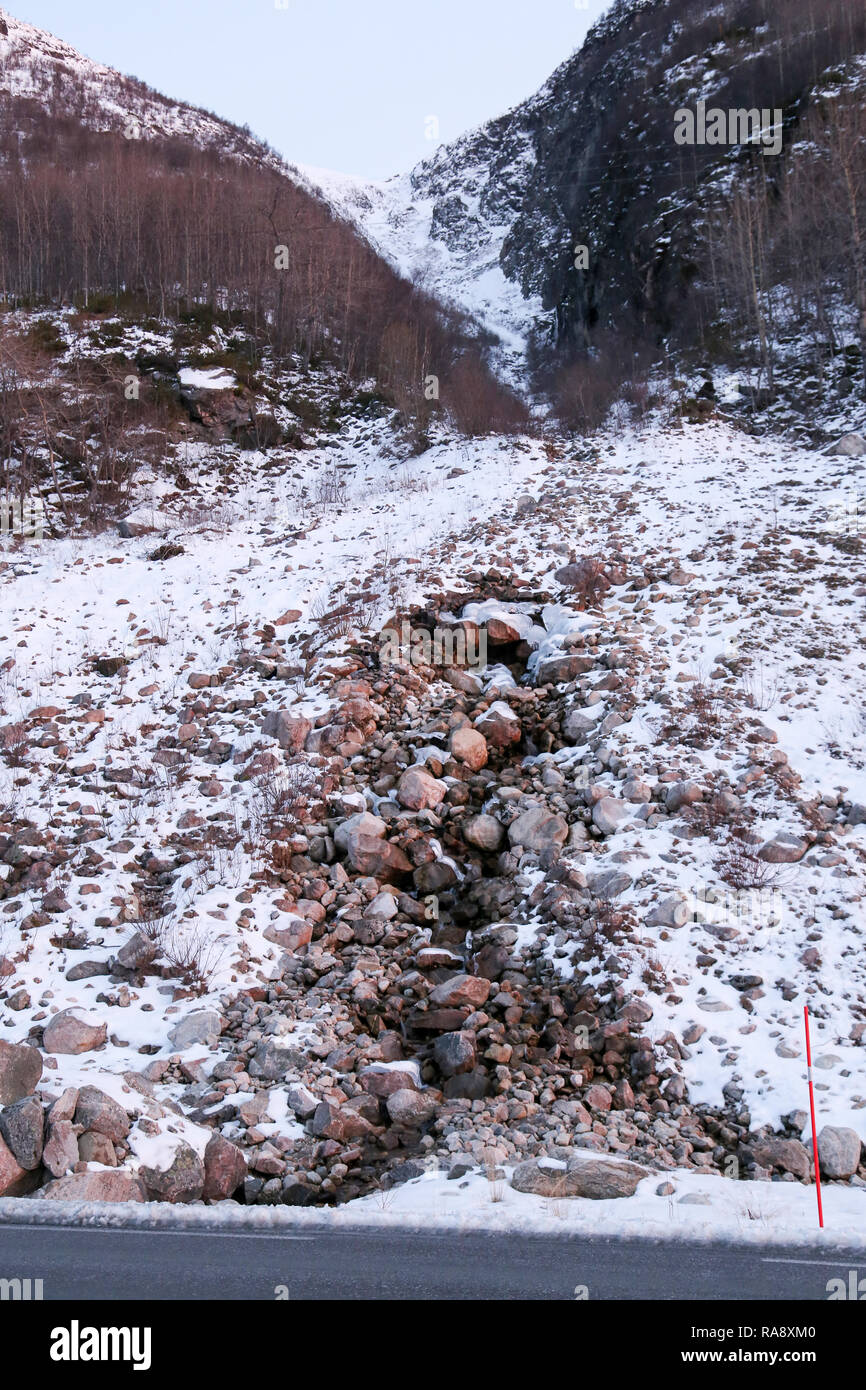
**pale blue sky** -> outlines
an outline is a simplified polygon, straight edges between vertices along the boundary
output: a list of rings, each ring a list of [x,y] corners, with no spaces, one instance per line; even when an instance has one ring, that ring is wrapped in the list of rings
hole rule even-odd
[[[610,0],[287,0],[224,0],[2,0],[12,14],[62,37],[92,58],[140,78],[171,97],[207,107],[264,137],[289,160],[377,178],[408,168],[435,146],[424,134],[427,117],[438,117],[440,141],[447,141],[531,95],[574,50]]]

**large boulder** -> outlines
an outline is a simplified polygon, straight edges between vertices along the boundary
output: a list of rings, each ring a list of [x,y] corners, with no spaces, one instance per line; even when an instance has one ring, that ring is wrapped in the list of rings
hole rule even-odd
[[[389,1116],[393,1123],[405,1128],[418,1128],[428,1123],[435,1115],[437,1106],[435,1098],[428,1093],[409,1088],[396,1090],[387,1100],[386,1105]]]
[[[520,846],[529,851],[539,853],[549,849],[561,847],[568,837],[568,823],[562,816],[551,812],[544,807],[534,807],[519,816],[508,827],[508,838],[512,846]]]
[[[383,838],[387,831],[387,825],[384,820],[368,812],[364,811],[350,816],[338,826],[334,834],[334,841],[337,847],[344,852],[348,852],[353,837],[364,835],[376,838]]]
[[[447,1077],[467,1073],[473,1070],[476,1064],[477,1055],[475,1034],[467,1029],[443,1034],[436,1038],[434,1044],[434,1059],[441,1072]]]
[[[222,1030],[222,1017],[216,1010],[198,1010],[186,1016],[169,1031],[170,1044],[180,1052],[193,1045],[208,1045],[219,1038]]]
[[[480,1008],[486,1001],[490,994],[491,984],[489,980],[464,974],[459,974],[435,987],[429,997],[430,1002],[438,1008],[455,1009],[468,1004],[473,1009]]]
[[[36,1195],[38,1199],[84,1202],[143,1202],[147,1199],[143,1182],[132,1174],[125,1171],[98,1170],[100,1171],[71,1173],[47,1184]]]
[[[0,1105],[9,1105],[26,1096],[32,1094],[41,1079],[43,1067],[42,1056],[37,1048],[24,1044],[14,1044],[0,1039]]]
[[[110,1139],[112,1143],[122,1143],[126,1138],[130,1129],[130,1120],[125,1109],[116,1101],[98,1088],[86,1085],[79,1090],[74,1115],[74,1122],[81,1126],[83,1130],[99,1133]]]
[[[0,1112],[0,1135],[22,1168],[29,1171],[38,1168],[42,1158],[44,1139],[44,1118],[41,1104],[33,1097],[25,1097]]]
[[[497,699],[476,721],[475,727],[479,733],[483,735],[488,745],[501,750],[517,744],[522,740],[522,729],[520,720],[507,703]]]
[[[464,764],[473,772],[477,772],[487,764],[488,758],[488,750],[486,740],[482,734],[468,725],[455,730],[451,737],[450,748],[452,756],[458,761]]]
[[[824,1126],[817,1136],[819,1162],[822,1173],[829,1179],[845,1179],[855,1174],[860,1163],[861,1151],[861,1140],[857,1132],[852,1129]]]
[[[462,834],[466,842],[476,848],[489,852],[495,852],[500,848],[505,834],[504,828],[495,817],[485,814],[478,814],[467,818],[462,825]]]
[[[511,1186],[517,1191],[548,1197],[581,1197],[593,1200],[606,1200],[632,1196],[643,1178],[648,1177],[648,1170],[628,1160],[594,1156],[587,1151],[575,1155],[567,1164],[544,1160],[532,1159],[518,1166],[513,1174]]]
[[[419,767],[411,767],[404,772],[399,781],[396,793],[397,799],[402,806],[410,810],[433,809],[444,801],[447,791],[447,785],[442,781],[435,778]]]
[[[264,736],[276,738],[282,748],[288,752],[297,754],[302,751],[307,738],[312,730],[312,723],[302,716],[294,715],[288,711],[275,711],[266,715],[262,728]]]
[[[214,1133],[209,1140],[205,1149],[204,1158],[205,1179],[202,1195],[205,1201],[218,1201],[227,1199],[242,1185],[247,1175],[247,1165],[243,1152],[235,1145],[218,1133]]]
[[[799,1179],[809,1181],[812,1168],[809,1152],[798,1139],[783,1139],[770,1137],[749,1145],[748,1151],[755,1163],[764,1168],[774,1168],[792,1174]]]
[[[78,1012],[71,1008],[62,1011],[52,1017],[44,1029],[43,1038],[43,1050],[49,1054],[70,1055],[77,1055],[94,1050],[104,1044],[107,1038],[107,1025],[91,1023],[78,1016]]]
[[[866,441],[861,434],[851,432],[843,436],[825,450],[825,454],[832,456],[838,456],[852,458],[856,458],[866,455]]]
[[[665,807],[668,812],[674,814],[684,808],[695,804],[703,800],[703,792],[699,784],[689,781],[681,781],[669,785],[665,793]]]
[[[344,1143],[366,1138],[375,1132],[371,1123],[355,1110],[337,1106],[330,1102],[323,1101],[317,1107],[309,1126],[314,1136],[333,1140],[339,1143]]]
[[[199,1200],[204,1192],[205,1170],[202,1160],[190,1145],[181,1140],[169,1168],[163,1170],[145,1166],[140,1167],[139,1175],[145,1186],[149,1199],[176,1204]]]
[[[374,878],[381,882],[392,882],[412,872],[412,864],[404,853],[395,845],[386,840],[364,834],[352,836],[348,848],[348,858],[352,867],[357,873]]]
[[[592,671],[596,663],[595,657],[573,654],[547,658],[539,662],[535,675],[535,684],[539,686],[549,684],[557,684],[571,681],[582,675]]]
[[[809,848],[809,843],[795,835],[787,833],[781,833],[773,840],[762,846],[758,853],[758,858],[765,862],[773,864],[786,864],[797,863],[803,859]]]
[[[630,809],[626,803],[613,797],[602,797],[593,807],[592,816],[593,822],[599,831],[605,836],[614,834],[630,816]]]
[[[49,1122],[47,1139],[43,1150],[42,1161],[44,1166],[54,1178],[60,1178],[70,1170],[79,1160],[79,1150],[77,1134],[72,1122],[66,1118]]]

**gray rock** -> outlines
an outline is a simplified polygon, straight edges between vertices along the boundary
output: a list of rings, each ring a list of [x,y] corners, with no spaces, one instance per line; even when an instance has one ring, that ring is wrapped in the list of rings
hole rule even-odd
[[[214,1010],[200,1010],[188,1015],[169,1031],[169,1041],[171,1045],[180,1051],[195,1045],[208,1045],[219,1038],[222,1030],[222,1016]]]
[[[142,933],[136,932],[121,948],[117,955],[117,962],[124,968],[130,970],[141,970],[153,962],[158,953],[156,944]]]
[[[542,852],[548,848],[562,846],[568,837],[568,825],[563,816],[551,812],[544,807],[534,807],[521,815],[508,827],[508,835],[511,846],[521,846],[531,852]]]
[[[647,925],[675,929],[683,927],[693,916],[690,901],[686,895],[676,894],[665,899],[652,910],[645,919]]]
[[[19,1165],[28,1171],[38,1168],[42,1158],[44,1139],[44,1120],[42,1108],[38,1100],[32,1097],[26,1097],[17,1101],[0,1112],[0,1134]]]
[[[43,1068],[43,1060],[37,1048],[24,1044],[14,1044],[0,1039],[0,1104],[9,1105],[32,1093],[41,1079]]]
[[[171,1164],[167,1169],[163,1170],[142,1166],[138,1174],[145,1185],[149,1199],[171,1203],[186,1203],[200,1199],[204,1190],[205,1170],[203,1162],[188,1143],[180,1141]]]
[[[822,1173],[829,1179],[844,1179],[854,1175],[860,1163],[861,1149],[861,1138],[854,1129],[824,1126],[817,1136],[819,1161]]]
[[[407,1088],[396,1091],[388,1098],[386,1105],[389,1116],[394,1123],[403,1127],[412,1128],[420,1127],[428,1123],[436,1113],[436,1101],[430,1094]]]
[[[503,841],[505,833],[504,827],[495,817],[484,814],[479,814],[468,818],[463,822],[462,829],[463,836],[466,842],[480,849],[493,853],[499,849]]]
[[[853,458],[862,457],[866,452],[866,440],[858,433],[852,432],[846,434],[824,451],[826,455]]]
[[[476,1063],[476,1043],[475,1034],[467,1029],[439,1035],[434,1042],[434,1059],[441,1072],[446,1076],[452,1076],[472,1071]]]
[[[630,816],[629,807],[623,802],[613,797],[602,797],[593,807],[592,816],[593,822],[599,831],[605,835],[613,835]]]
[[[565,1164],[553,1164],[549,1161],[530,1160],[518,1166],[513,1175],[511,1185],[517,1191],[553,1198],[583,1197],[593,1200],[605,1200],[631,1196],[642,1179],[648,1176],[648,1170],[627,1160],[593,1156],[587,1152],[576,1155]]]
[[[249,1067],[250,1075],[263,1080],[274,1080],[283,1079],[289,1071],[296,1070],[304,1065],[304,1056],[297,1048],[290,1046],[282,1046],[275,1038],[269,1038],[262,1041],[258,1046]]]

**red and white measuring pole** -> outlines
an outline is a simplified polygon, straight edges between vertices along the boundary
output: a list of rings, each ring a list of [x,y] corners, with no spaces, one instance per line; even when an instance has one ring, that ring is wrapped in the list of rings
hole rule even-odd
[[[809,1089],[814,1163],[816,1184],[819,1225],[820,1229],[824,1227],[822,1202],[820,1171],[818,1151],[811,1052],[808,1006],[804,1006],[806,1042],[807,1070]]]

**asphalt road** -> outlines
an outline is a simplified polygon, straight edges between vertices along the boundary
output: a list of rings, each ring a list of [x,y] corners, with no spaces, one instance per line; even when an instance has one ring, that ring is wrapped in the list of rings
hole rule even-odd
[[[291,1300],[574,1300],[577,1286],[585,1286],[589,1300],[754,1301],[827,1299],[827,1281],[833,1277],[866,1276],[866,1257],[798,1247],[790,1249],[544,1236],[311,1230],[296,1234],[158,1230],[150,1231],[0,1225],[0,1279],[42,1278],[45,1300],[222,1300],[275,1301],[279,1291]]]

